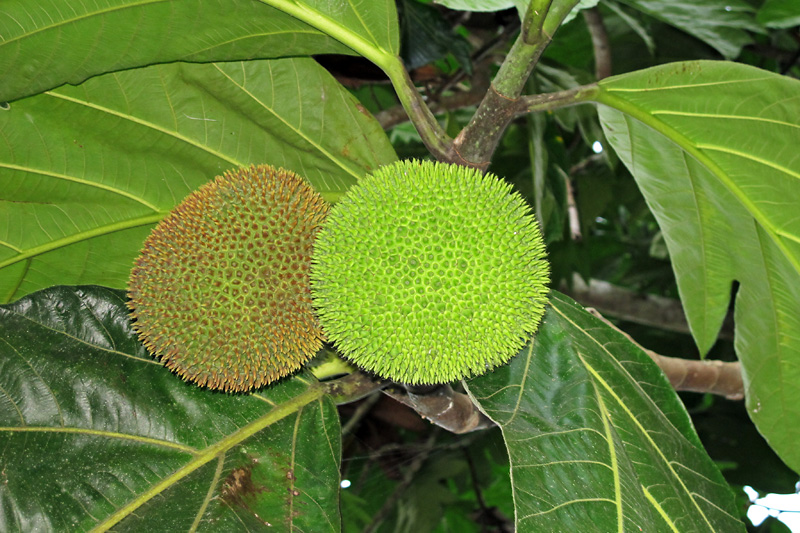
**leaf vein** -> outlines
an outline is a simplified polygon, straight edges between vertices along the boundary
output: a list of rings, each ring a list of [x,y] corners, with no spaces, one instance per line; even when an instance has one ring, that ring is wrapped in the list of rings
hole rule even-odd
[[[0,432],[15,433],[60,433],[82,435],[89,435],[93,436],[132,441],[146,444],[150,444],[168,448],[175,449],[188,454],[196,455],[199,451],[194,448],[177,443],[170,442],[165,440],[104,430],[98,430],[85,428],[69,427],[61,425],[62,427],[29,426],[17,427],[10,426],[0,427]]]
[[[729,120],[744,120],[761,122],[800,129],[800,124],[792,123],[787,121],[761,117],[737,115],[710,113],[703,113],[689,112],[670,110],[654,110],[650,112],[655,116],[676,116],[698,118],[717,118]]]
[[[131,115],[106,107],[52,91],[48,91],[43,94],[90,108],[132,122],[174,138],[195,147],[235,166],[240,167],[245,165],[243,163],[196,141],[175,131],[171,131],[163,127],[156,124]]]

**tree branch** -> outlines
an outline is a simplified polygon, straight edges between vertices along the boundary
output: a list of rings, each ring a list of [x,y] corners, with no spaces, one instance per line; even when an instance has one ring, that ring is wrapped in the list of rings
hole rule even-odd
[[[699,361],[663,356],[641,346],[629,335],[618,328],[594,309],[586,308],[590,313],[604,321],[607,325],[623,334],[629,341],[644,351],[661,369],[675,390],[715,394],[723,396],[730,400],[742,400],[744,396],[744,388],[740,362],[726,362],[715,360]]]
[[[656,327],[665,330],[687,334],[691,333],[683,308],[679,300],[653,295],[643,295],[635,291],[616,286],[605,281],[592,279],[588,284],[576,273],[572,279],[571,287],[565,284],[558,289],[585,306],[598,309],[601,313],[639,324]],[[733,339],[733,321],[729,316],[723,323],[719,337],[728,340]]]
[[[744,389],[740,362],[725,362],[717,360],[688,360],[660,355],[643,348],[658,365],[667,377],[675,390],[714,394],[721,395],[730,400],[744,400]]]
[[[574,190],[571,181],[568,177],[565,179],[567,202],[570,240],[578,241],[582,240],[582,235],[581,231],[580,218],[575,198]]]
[[[591,36],[594,51],[595,63],[595,74],[598,81],[610,76],[612,71],[612,67],[609,40],[601,13],[597,7],[594,7],[583,11],[584,18]]]
[[[512,119],[518,115],[519,98],[527,80],[545,49],[550,42],[555,31],[572,8],[577,4],[577,0],[553,2],[549,0],[534,0],[529,5],[523,20],[522,30],[507,55],[478,109],[468,125],[462,130],[453,142],[449,160],[484,170],[488,167],[501,137]]]

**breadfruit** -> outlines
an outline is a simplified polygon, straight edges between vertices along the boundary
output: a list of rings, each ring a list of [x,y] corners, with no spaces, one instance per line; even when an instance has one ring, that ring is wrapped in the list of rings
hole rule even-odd
[[[262,165],[228,172],[189,195],[157,225],[147,239],[131,273],[128,293],[135,329],[148,350],[184,379],[206,387],[233,392],[247,391],[272,382],[295,371],[321,348],[321,330],[311,302],[309,271],[314,238],[330,207],[304,179],[289,171]]]
[[[536,219],[522,197],[497,177],[460,166],[429,162],[403,161],[381,168],[355,185],[331,211],[316,239],[311,275],[313,300],[325,335],[353,363],[384,378],[411,385],[446,383],[484,373],[510,360],[533,335],[543,315],[548,294],[549,268],[542,238]]]

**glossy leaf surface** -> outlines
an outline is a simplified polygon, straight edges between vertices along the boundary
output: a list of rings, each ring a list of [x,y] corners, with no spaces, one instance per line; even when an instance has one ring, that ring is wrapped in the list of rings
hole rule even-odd
[[[684,407],[656,365],[641,349],[563,295],[552,293],[551,305],[535,338],[509,365],[468,383],[469,392],[487,414],[501,426],[509,453],[518,531],[557,532],[586,530],[589,523],[592,531],[673,531],[690,532],[743,531],[728,485],[701,446]]]
[[[182,381],[147,354],[132,331],[123,292],[98,287],[52,287],[0,308],[0,472],[0,531],[74,531],[115,529],[121,531],[189,531],[260,530],[271,524],[276,530],[339,531],[338,491],[341,431],[335,406],[312,376],[296,376],[249,395],[230,395],[208,391]]]
[[[124,288],[133,260],[151,227],[190,192],[227,169],[261,163],[287,168],[305,177],[328,199],[335,199],[366,172],[395,159],[394,152],[380,126],[349,93],[312,59],[284,59],[243,63],[163,65],[105,75],[92,79],[77,87],[66,87],[12,103],[8,111],[0,111],[0,301],[4,302],[57,283],[95,283]]]
[[[663,231],[691,330],[702,352],[710,349],[728,307],[733,281],[739,281],[735,312],[737,354],[742,363],[749,413],[761,432],[787,465],[800,472],[800,452],[796,444],[800,436],[800,388],[800,275],[800,220],[797,216],[800,183],[800,81],[743,65],[712,62],[689,62],[663,66],[603,80],[597,100],[609,107],[601,107],[600,115],[607,138],[636,179]]]
[[[348,46],[327,35],[326,28],[340,23],[373,44],[397,53],[397,25],[393,2],[381,0],[362,5],[313,1],[306,2],[235,0],[166,0],[156,1],[108,0],[97,2],[6,0],[0,13],[0,101],[9,101],[41,92],[66,83],[78,84],[94,75],[157,63],[176,61],[229,61],[331,53],[354,53]],[[320,19],[316,27],[286,11],[287,8],[301,8]]]

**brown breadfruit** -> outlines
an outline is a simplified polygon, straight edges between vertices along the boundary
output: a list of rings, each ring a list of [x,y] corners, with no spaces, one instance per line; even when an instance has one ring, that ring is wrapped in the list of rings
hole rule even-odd
[[[304,179],[289,171],[264,165],[229,171],[191,194],[161,221],[146,240],[133,269],[128,289],[135,330],[149,351],[181,377],[204,387],[242,393],[293,373],[321,347],[321,331],[311,303],[309,275],[314,238],[330,207]]]

